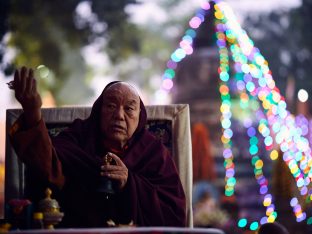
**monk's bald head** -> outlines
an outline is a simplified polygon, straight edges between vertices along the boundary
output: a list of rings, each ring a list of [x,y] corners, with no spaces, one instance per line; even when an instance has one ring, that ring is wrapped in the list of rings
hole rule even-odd
[[[132,136],[138,126],[139,121],[140,109],[140,98],[138,93],[136,89],[131,85],[127,83],[123,82],[117,82],[107,87],[103,93],[103,103],[101,113],[101,129],[107,141],[111,143],[114,147],[118,146],[118,148],[123,147]]]
[[[110,90],[127,90],[135,95],[137,95],[139,99],[139,94],[136,88],[130,84],[126,82],[117,82],[113,84],[106,88],[104,92],[105,93]]]

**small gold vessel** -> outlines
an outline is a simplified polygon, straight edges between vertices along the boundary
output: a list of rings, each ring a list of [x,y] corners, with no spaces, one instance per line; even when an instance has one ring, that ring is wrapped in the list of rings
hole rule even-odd
[[[60,212],[60,207],[57,201],[56,200],[51,198],[52,191],[50,190],[52,189],[47,188],[45,192],[46,197],[42,200],[39,203],[39,211],[43,213],[43,221],[45,229],[54,229],[54,225],[56,225],[60,222],[61,222],[64,215],[64,213],[62,212]]]

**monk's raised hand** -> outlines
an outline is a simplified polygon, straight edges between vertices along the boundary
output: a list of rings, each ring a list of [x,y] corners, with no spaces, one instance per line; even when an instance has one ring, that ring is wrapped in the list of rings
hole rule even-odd
[[[14,80],[8,83],[10,89],[13,89],[15,92],[15,96],[17,100],[21,105],[24,111],[25,117],[26,125],[30,127],[35,125],[41,118],[41,112],[42,100],[40,95],[37,90],[36,80],[34,77],[34,71],[30,68],[23,67],[16,70],[14,74]]]
[[[22,68],[15,71],[13,85],[15,92],[15,96],[18,101],[22,106],[25,112],[26,111],[33,111],[41,108],[42,102],[41,98],[37,90],[37,87],[36,80],[34,77],[34,73],[33,69],[24,67],[22,67]]]
[[[115,162],[115,165],[102,165],[101,168],[101,175],[117,181],[118,185],[118,187],[120,190],[124,188],[127,182],[128,176],[128,169],[121,159],[116,155],[112,153],[108,153],[112,158]]]

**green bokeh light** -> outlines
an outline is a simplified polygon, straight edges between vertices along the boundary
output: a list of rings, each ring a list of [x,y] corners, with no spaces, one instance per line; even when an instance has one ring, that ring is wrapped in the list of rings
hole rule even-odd
[[[234,194],[234,190],[233,189],[231,190],[226,190],[225,193],[226,196],[232,196]]]
[[[243,218],[244,219],[240,219],[238,222],[238,227],[242,228],[246,227],[247,223],[247,219]]]
[[[259,225],[258,222],[252,222],[250,225],[250,230],[254,231],[258,229]]]
[[[249,149],[250,154],[253,155],[258,153],[258,149],[257,145],[251,145]]]

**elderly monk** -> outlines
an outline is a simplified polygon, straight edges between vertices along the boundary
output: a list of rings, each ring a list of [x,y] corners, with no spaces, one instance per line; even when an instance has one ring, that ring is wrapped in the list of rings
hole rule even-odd
[[[124,82],[113,82],[107,85],[93,105],[90,116],[86,120],[77,119],[66,129],[54,138],[50,138],[49,134],[41,115],[41,98],[38,92],[32,69],[23,67],[15,72],[14,79],[10,87],[15,90],[15,96],[22,106],[23,113],[11,128],[10,135],[12,144],[18,156],[26,165],[26,195],[36,203],[42,198],[45,187],[51,187],[65,215],[61,224],[62,227],[105,227],[110,219],[117,224],[127,224],[132,222],[137,226],[186,226],[185,196],[177,170],[167,148],[149,132],[145,128],[147,117],[145,107],[135,88]],[[115,193],[107,199],[107,196],[98,190],[103,178],[109,178],[113,183]],[[102,157],[108,153],[115,162],[111,165],[104,165]]]

